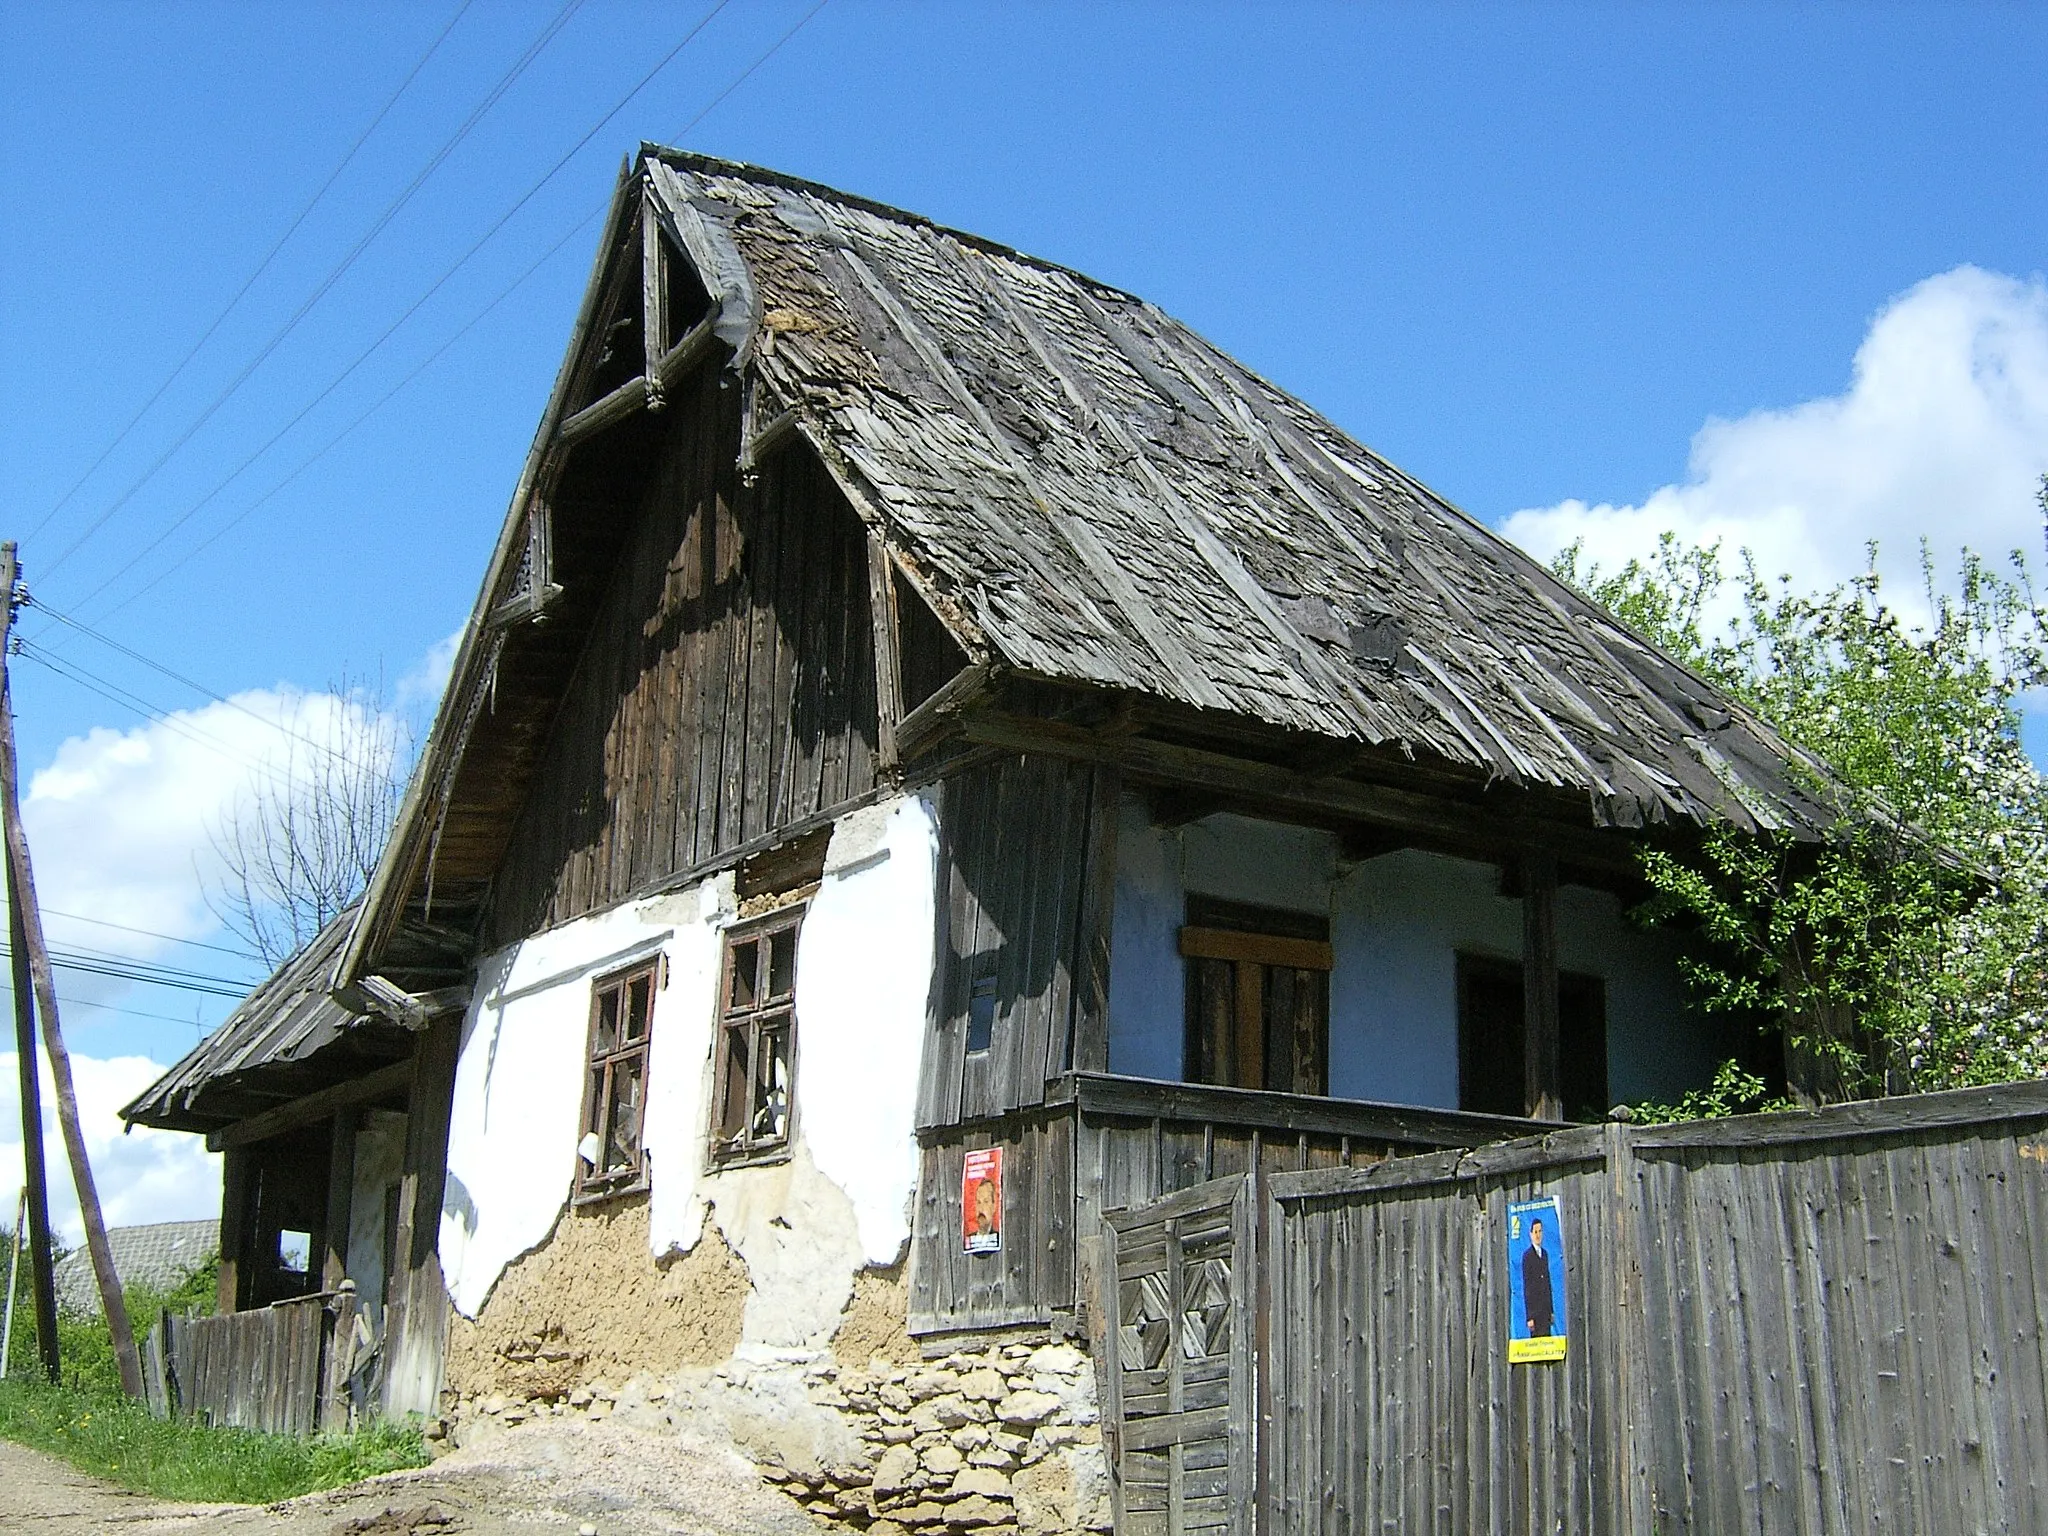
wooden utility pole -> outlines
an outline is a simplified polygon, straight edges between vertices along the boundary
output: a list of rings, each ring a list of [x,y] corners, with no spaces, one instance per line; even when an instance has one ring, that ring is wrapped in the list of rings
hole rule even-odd
[[[41,1095],[32,988],[21,902],[16,887],[12,859],[6,860],[6,883],[10,920],[10,945],[26,1192],[25,1208],[31,1255],[32,1284],[39,1355],[46,1375],[53,1384],[59,1379],[60,1363],[41,1109]],[[0,544],[0,713],[11,716],[5,660],[13,613],[12,596],[17,574],[15,544]]]
[[[142,1398],[144,1391],[139,1359],[99,1205],[80,1122],[70,1062],[62,1035],[52,970],[41,923],[28,847],[19,812],[18,778],[7,655],[18,572],[15,544],[0,544],[0,607],[7,617],[0,624],[0,821],[4,826],[18,1020],[22,958],[25,953],[58,1103],[59,1117],[92,1263],[124,1391],[131,1397]],[[51,1350],[44,1361],[54,1374],[54,1318],[49,1331]],[[27,1140],[40,1145],[39,1125]]]

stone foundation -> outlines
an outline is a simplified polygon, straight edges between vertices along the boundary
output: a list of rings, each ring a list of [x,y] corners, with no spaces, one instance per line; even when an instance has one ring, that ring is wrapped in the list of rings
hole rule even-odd
[[[516,1426],[555,1419],[612,1417],[639,1428],[715,1431],[814,1516],[875,1536],[1040,1536],[1110,1529],[1111,1513],[1091,1360],[1072,1344],[1039,1339],[992,1343],[928,1361],[906,1330],[903,1266],[858,1271],[828,1347],[781,1353],[740,1346],[751,1287],[747,1270],[711,1222],[692,1252],[656,1262],[648,1253],[646,1202],[642,1198],[565,1211],[549,1241],[508,1267],[475,1321],[453,1317],[448,1346],[445,1432],[433,1436],[437,1448],[483,1440]]]

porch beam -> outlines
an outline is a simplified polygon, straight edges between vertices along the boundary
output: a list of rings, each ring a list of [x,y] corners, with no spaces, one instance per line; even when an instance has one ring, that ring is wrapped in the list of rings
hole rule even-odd
[[[411,1083],[413,1068],[410,1058],[387,1065],[364,1076],[338,1083],[207,1134],[208,1151],[222,1151],[247,1145],[332,1116],[337,1110],[354,1107],[404,1089]]]
[[[962,715],[961,732],[971,743],[1121,765],[1127,779],[1142,784],[1211,791],[1239,802],[1263,803],[1298,814],[1363,823],[1391,830],[1439,848],[1463,848],[1471,857],[1535,847],[1574,864],[1596,869],[1633,870],[1631,845],[1624,839],[1588,826],[1533,818],[1455,798],[1345,778],[1315,777],[1282,766],[1139,736],[1110,735],[1064,722],[977,710]]]
[[[1350,1136],[1354,1141],[1414,1145],[1430,1148],[1463,1148],[1566,1129],[1563,1124],[1513,1117],[1129,1077],[1077,1071],[1048,1089],[1048,1107],[1075,1103],[1084,1116],[1217,1124],[1299,1134]]]

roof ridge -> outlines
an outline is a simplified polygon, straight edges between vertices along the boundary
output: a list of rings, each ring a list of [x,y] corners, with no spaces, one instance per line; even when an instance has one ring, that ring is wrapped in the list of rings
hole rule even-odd
[[[1024,265],[1070,277],[1104,293],[1141,305],[1146,302],[1140,295],[1075,268],[940,221],[917,212],[767,167],[643,141],[640,152],[674,166],[718,174],[828,198],[842,205],[901,223],[920,225],[986,253],[1014,260]]]

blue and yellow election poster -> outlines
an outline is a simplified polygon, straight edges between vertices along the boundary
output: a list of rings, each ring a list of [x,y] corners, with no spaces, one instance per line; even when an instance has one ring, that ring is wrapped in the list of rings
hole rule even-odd
[[[1557,1198],[1550,1197],[1511,1204],[1508,1209],[1507,1253],[1511,1312],[1508,1359],[1511,1364],[1562,1361],[1568,1348],[1565,1266]]]

